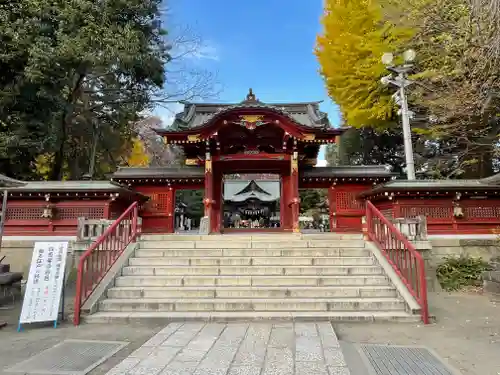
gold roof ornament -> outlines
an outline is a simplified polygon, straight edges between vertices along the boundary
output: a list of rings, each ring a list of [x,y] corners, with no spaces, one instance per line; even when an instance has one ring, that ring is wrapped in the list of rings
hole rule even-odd
[[[304,134],[303,136],[303,140],[306,141],[311,141],[315,140],[316,137],[315,134]]]
[[[256,97],[254,93],[253,92],[252,87],[251,89],[250,87],[249,92],[246,97],[246,101],[256,101]]]
[[[191,142],[197,142],[201,140],[201,135],[199,134],[195,134],[197,135],[188,135],[188,141]]]
[[[255,123],[261,121],[263,121],[264,116],[262,115],[242,115],[241,118],[241,120],[249,123]]]

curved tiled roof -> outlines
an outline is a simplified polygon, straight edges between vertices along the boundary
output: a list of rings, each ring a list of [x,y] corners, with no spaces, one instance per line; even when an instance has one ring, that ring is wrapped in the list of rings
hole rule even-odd
[[[301,178],[319,178],[323,177],[327,178],[332,177],[357,177],[390,178],[395,174],[391,171],[391,167],[386,165],[356,165],[354,166],[344,166],[322,167],[313,167],[307,168],[301,171]]]
[[[69,181],[30,181],[26,182],[22,185],[9,187],[8,190],[20,192],[99,192],[133,192],[126,187],[116,183],[108,181],[99,181],[77,180],[71,180]]]
[[[0,187],[10,187],[21,186],[26,184],[26,182],[14,179],[9,177],[2,174],[0,174]]]
[[[319,105],[320,101],[312,102],[286,103],[264,103],[256,99],[251,90],[247,99],[239,103],[226,104],[222,103],[204,103],[182,102],[185,106],[184,111],[176,114],[174,122],[170,130],[176,131],[181,131],[194,129],[202,127],[210,121],[217,117],[234,110],[243,109],[267,109],[286,117],[297,124],[301,126],[320,129],[323,128],[327,129],[331,127],[327,114],[319,110]]]
[[[500,190],[500,174],[483,179],[464,179],[428,180],[396,180],[375,186],[374,188],[359,195],[362,197],[368,197],[379,193],[405,191],[442,191],[446,190],[457,191],[474,191],[478,190],[485,191],[495,191]]]
[[[123,179],[152,178],[178,179],[187,178],[204,178],[204,168],[197,166],[175,168],[169,167],[127,167],[119,168],[111,177],[117,180]],[[394,175],[389,166],[381,165],[374,166],[346,166],[324,167],[312,167],[300,169],[300,178],[333,177],[358,177],[389,178]]]
[[[224,182],[224,200],[236,203],[245,201],[253,198],[265,202],[269,202],[276,201],[280,196],[280,180],[230,180]]]
[[[204,167],[191,166],[187,167],[120,167],[111,177],[118,180],[122,179],[147,178],[197,178],[204,178],[205,174]]]

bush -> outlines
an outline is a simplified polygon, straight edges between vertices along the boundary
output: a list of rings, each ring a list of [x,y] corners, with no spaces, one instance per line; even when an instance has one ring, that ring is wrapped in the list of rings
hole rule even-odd
[[[481,258],[477,258],[468,256],[462,256],[458,257],[444,257],[444,263],[438,266],[436,270],[437,278],[442,288],[447,291],[452,291],[461,289],[468,286],[480,286],[482,281],[482,273],[490,269],[490,265]]]

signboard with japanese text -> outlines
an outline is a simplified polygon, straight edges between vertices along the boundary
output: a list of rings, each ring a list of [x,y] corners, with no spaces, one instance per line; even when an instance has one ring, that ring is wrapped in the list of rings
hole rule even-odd
[[[207,235],[210,233],[209,224],[210,224],[208,216],[205,216],[200,219],[199,235]]]
[[[19,324],[50,321],[57,321],[58,317],[65,272],[66,261],[68,249],[68,242],[36,242],[34,248],[28,279],[26,286]]]

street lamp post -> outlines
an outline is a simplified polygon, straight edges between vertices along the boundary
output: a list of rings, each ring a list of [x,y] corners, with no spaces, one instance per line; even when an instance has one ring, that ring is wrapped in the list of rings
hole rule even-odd
[[[403,55],[405,64],[398,66],[393,65],[393,61],[394,57],[392,53],[385,53],[382,57],[382,61],[391,73],[381,79],[382,84],[386,85],[390,84],[396,86],[399,90],[393,97],[400,108],[397,114],[401,115],[403,131],[407,179],[412,180],[416,180],[415,173],[414,160],[411,136],[410,118],[413,118],[413,112],[409,111],[405,88],[414,83],[406,77],[413,67],[412,63],[416,56],[415,50],[407,50]]]

